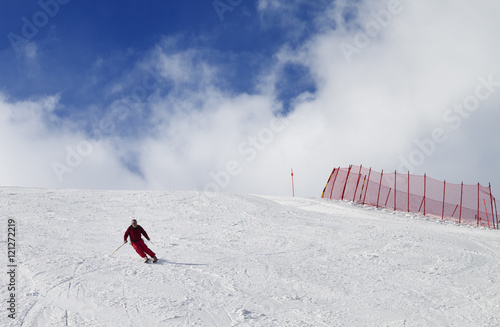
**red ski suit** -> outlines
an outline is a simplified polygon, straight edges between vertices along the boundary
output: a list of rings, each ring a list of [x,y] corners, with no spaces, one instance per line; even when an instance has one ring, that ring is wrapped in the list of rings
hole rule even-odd
[[[135,228],[131,225],[127,230],[124,235],[124,242],[128,242],[127,241],[128,236],[130,236],[130,240],[132,245],[136,251],[142,258],[146,257],[146,253],[151,257],[155,257],[155,253],[151,250],[150,250],[141,237],[141,233],[147,240],[151,240],[150,239],[145,230],[138,224]]]

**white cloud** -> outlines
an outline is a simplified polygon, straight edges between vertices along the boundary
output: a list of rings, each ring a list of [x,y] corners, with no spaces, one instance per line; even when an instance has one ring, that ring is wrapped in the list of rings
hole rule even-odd
[[[24,48],[24,54],[29,60],[33,60],[36,59],[37,55],[37,49],[38,51],[36,44],[32,42],[29,42]]]
[[[298,159],[313,151],[298,152],[296,161],[302,163],[304,171],[322,171],[310,175],[308,189],[322,176],[326,180],[329,170],[334,165],[360,164],[373,165],[380,169],[397,169],[399,155],[405,156],[415,149],[414,139],[429,137],[429,133],[436,127],[448,128],[442,117],[444,112],[472,92],[478,83],[478,77],[492,75],[500,82],[500,73],[497,59],[500,48],[495,39],[495,27],[500,27],[495,15],[499,5],[492,1],[479,4],[462,1],[448,6],[432,3],[401,1],[401,13],[393,16],[391,22],[363,48],[347,62],[339,46],[344,42],[353,44],[358,31],[344,29],[341,25],[337,30],[317,36],[302,48],[299,56],[312,69],[321,86],[316,99],[304,107],[298,106],[295,113],[297,133],[306,134],[309,129],[316,149],[314,164]],[[443,172],[439,167],[444,164],[450,166],[459,161],[462,168],[450,177],[459,181],[460,177],[470,179],[472,175],[484,182],[486,174],[495,175],[494,163],[487,171],[477,165],[474,159],[468,160],[459,147],[449,152],[451,161],[435,162],[443,148],[454,146],[452,133],[448,141],[427,158],[416,172]],[[465,134],[465,140],[475,139],[482,130],[482,139],[498,139],[494,119],[474,126],[473,130],[459,129],[455,134]],[[367,22],[376,21],[371,13],[388,8],[386,2],[371,2],[370,8],[361,8],[357,21],[360,26],[365,26]],[[498,92],[473,115],[482,116],[490,109],[489,114],[498,117],[498,112],[494,115],[492,103],[499,103]],[[480,146],[482,157],[491,152],[492,148]],[[447,178],[446,173],[435,178]]]
[[[81,133],[75,130],[75,125],[68,121],[62,122],[52,113],[60,101],[57,95],[28,101],[10,101],[4,95],[0,95],[0,149],[2,156],[0,163],[0,179],[2,185],[40,187],[127,188],[140,187],[140,181],[135,177],[130,175],[120,164],[113,155],[112,147],[105,141],[90,148],[78,147],[89,143],[86,137]],[[62,183],[57,177],[53,169],[54,161],[72,170],[62,174],[63,178]],[[76,160],[72,152],[79,153],[85,153],[80,162]]]

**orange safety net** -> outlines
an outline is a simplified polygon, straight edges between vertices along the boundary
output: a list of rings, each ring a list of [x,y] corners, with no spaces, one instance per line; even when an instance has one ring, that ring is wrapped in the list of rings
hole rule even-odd
[[[426,176],[399,173],[395,172],[389,173],[379,172],[359,166],[352,165],[347,168],[335,168],[332,172],[323,191],[322,198],[351,201],[378,207],[422,214],[439,218],[453,220],[457,222],[498,229],[498,219],[496,207],[496,201],[491,192],[491,184],[487,187],[479,184],[475,185],[455,184],[437,180]]]

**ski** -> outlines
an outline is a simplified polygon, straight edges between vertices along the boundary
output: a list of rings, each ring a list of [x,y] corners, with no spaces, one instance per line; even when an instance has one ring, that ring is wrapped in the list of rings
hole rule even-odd
[[[144,261],[144,263],[156,263],[158,260],[158,258],[146,258]]]

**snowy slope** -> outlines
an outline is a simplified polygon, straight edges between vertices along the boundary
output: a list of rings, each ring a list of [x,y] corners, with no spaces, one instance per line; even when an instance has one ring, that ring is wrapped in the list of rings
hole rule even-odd
[[[0,292],[4,306],[0,318],[0,326],[370,326],[500,326],[500,241],[498,232],[411,215],[338,202],[315,199],[245,195],[217,194],[209,199],[199,192],[152,192],[59,190],[0,188],[0,205],[4,227],[2,235],[3,269],[7,273],[7,230],[8,218],[16,221],[16,320],[9,319],[5,299],[9,298],[7,274],[2,274]],[[144,264],[129,244],[123,246],[112,258],[108,257],[122,242],[131,217],[137,218],[155,244],[148,243],[161,259],[157,264]]]

